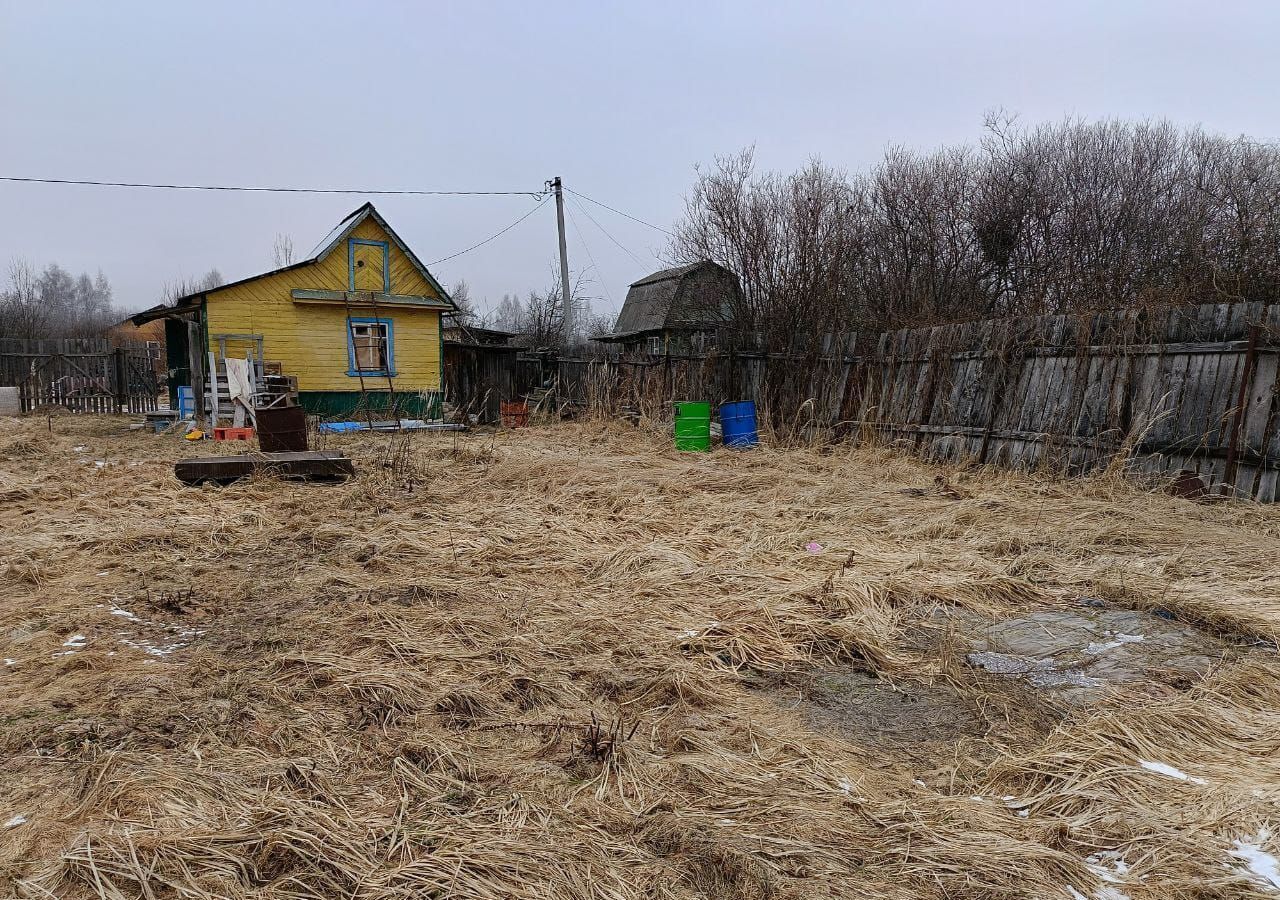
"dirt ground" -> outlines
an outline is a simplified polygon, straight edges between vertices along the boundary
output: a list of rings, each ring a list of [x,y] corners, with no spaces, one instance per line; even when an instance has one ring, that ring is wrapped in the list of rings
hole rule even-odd
[[[184,488],[171,476],[174,459],[215,449],[133,431],[122,418],[0,419],[0,894],[25,897],[178,898],[424,897],[739,898],[1280,898],[1280,665],[1280,510],[1241,503],[1196,505],[1112,476],[1076,480],[930,465],[890,449],[827,448],[676,454],[662,433],[603,422],[464,434],[352,435],[328,440],[357,459],[357,478],[331,486],[258,478],[224,488]]]

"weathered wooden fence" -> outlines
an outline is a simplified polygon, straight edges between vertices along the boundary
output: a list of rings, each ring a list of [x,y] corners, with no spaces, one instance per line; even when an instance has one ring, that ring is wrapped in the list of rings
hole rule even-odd
[[[1239,495],[1274,502],[1280,470],[1278,367],[1280,360],[1280,305],[1238,303],[1176,308],[1131,310],[1087,316],[1048,316],[853,335],[830,341],[826,352],[813,355],[740,353],[596,364],[593,376],[575,371],[564,380],[607,386],[613,402],[636,404],[674,399],[756,400],[774,427],[830,428],[841,434],[875,434],[935,456],[1078,472],[1104,465],[1119,453],[1131,454],[1136,465],[1149,472],[1196,470],[1214,484],[1230,483]]]
[[[155,370],[153,351],[144,346],[114,346],[102,339],[30,340],[1,339],[0,344],[0,386],[18,386],[21,411],[26,412],[45,407],[60,407],[78,413],[138,413],[157,409],[160,386]]]
[[[500,404],[504,401],[518,400],[540,387],[544,379],[544,359],[529,356],[515,347],[445,341],[444,346],[444,395],[447,402],[477,416],[481,423],[494,423],[499,421]]]

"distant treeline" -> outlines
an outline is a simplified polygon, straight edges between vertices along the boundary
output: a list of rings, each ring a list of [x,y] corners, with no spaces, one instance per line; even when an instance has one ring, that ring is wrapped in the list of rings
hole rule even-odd
[[[713,259],[740,273],[743,289],[735,324],[775,342],[858,327],[891,328],[1022,314],[1076,312],[1150,304],[1280,299],[1280,146],[1239,138],[1231,139],[1161,122],[1069,121],[1026,129],[1006,118],[991,116],[981,143],[924,154],[894,148],[867,174],[850,175],[815,161],[794,174],[757,173],[751,150],[721,160],[698,177],[671,249],[677,260]]]
[[[38,272],[27,260],[15,259],[9,264],[6,283],[0,289],[0,338],[36,339],[97,336],[122,317],[114,308],[112,288],[101,270],[92,278],[87,272],[74,276],[55,262]]]

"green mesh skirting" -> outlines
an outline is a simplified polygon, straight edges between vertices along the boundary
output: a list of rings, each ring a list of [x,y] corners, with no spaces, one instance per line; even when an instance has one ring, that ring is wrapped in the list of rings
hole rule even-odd
[[[408,418],[430,420],[441,418],[441,400],[439,392],[397,392],[393,395],[385,391],[369,391],[363,395],[358,391],[300,391],[299,401],[309,414],[332,420],[362,416],[367,409],[384,418]]]

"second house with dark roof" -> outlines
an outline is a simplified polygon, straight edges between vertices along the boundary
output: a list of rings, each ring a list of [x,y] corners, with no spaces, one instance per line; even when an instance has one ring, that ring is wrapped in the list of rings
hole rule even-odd
[[[653,356],[699,354],[714,349],[720,332],[733,321],[733,313],[741,296],[738,277],[730,270],[712,261],[702,261],[653,273],[631,284],[613,332],[595,340],[618,345],[623,354]]]

